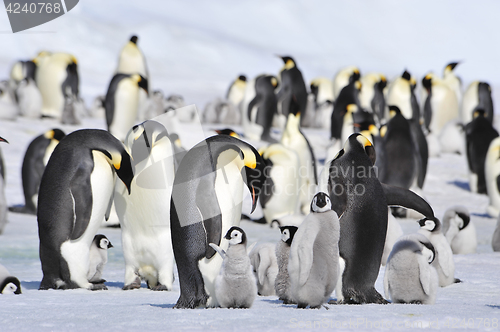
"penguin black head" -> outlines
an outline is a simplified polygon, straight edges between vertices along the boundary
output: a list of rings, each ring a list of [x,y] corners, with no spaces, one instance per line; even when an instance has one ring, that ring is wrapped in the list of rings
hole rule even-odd
[[[457,215],[462,221],[463,222],[459,223],[459,230],[463,230],[466,226],[467,227],[470,222],[470,215],[469,215],[466,213],[457,211],[456,213]]]
[[[133,181],[134,174],[130,156],[124,148],[121,152],[120,157],[121,157],[119,162],[113,163],[113,166],[116,172],[118,177],[122,180],[125,185],[127,189],[129,194],[131,193],[131,188],[130,190],[132,179]]]
[[[246,245],[247,240],[245,232],[240,227],[234,226],[228,230],[228,231],[225,236],[225,239],[229,240],[229,244],[232,245],[242,244]]]
[[[137,44],[138,38],[138,36],[134,35],[130,38],[130,42],[131,42],[135,44]]]
[[[140,75],[139,76],[138,87],[141,88],[146,91],[146,92],[149,96],[148,84],[148,80]]]
[[[296,66],[295,62],[293,58],[289,56],[282,56],[278,55],[278,57],[282,59],[285,65],[283,70],[288,70],[292,68],[296,67]]]
[[[235,132],[232,129],[228,128],[224,128],[226,129],[216,130],[215,131],[216,133],[220,135],[227,135],[240,139],[240,135]]]
[[[66,136],[64,132],[61,130],[57,128],[54,128],[54,129],[47,131],[44,135],[45,138],[49,139],[53,139],[57,141],[60,141]]]
[[[422,255],[427,258],[428,263],[431,264],[434,260],[436,255],[435,253],[435,249],[431,242],[429,240],[425,239],[426,240],[420,240],[419,242],[424,246],[421,251]]]
[[[93,240],[93,243],[100,249],[108,249],[113,247],[113,246],[109,240],[105,235],[101,234],[96,234]]]
[[[431,232],[436,232],[440,231],[441,227],[441,222],[436,218],[424,218],[417,221],[422,229],[425,229]]]
[[[329,197],[326,193],[322,192],[319,192],[319,193],[315,195],[311,203],[311,212],[318,213],[324,212],[328,211],[332,209],[332,205]]]
[[[401,114],[401,110],[399,109],[400,108],[394,105],[390,105],[389,108],[389,113],[390,111],[391,118],[395,116],[396,115]]]
[[[246,82],[247,80],[246,76],[244,75],[239,75],[238,79],[241,81]]]
[[[480,117],[485,117],[486,115],[486,113],[484,109],[480,108],[475,108],[477,109],[474,109],[473,113],[473,117],[474,119]]]
[[[294,226],[280,226],[281,236],[281,240],[290,246],[293,240],[295,234],[298,229],[298,227]]]
[[[428,93],[431,89],[432,85],[432,76],[431,74],[427,74],[422,80],[422,84],[423,86],[427,91]]]
[[[409,81],[411,80],[411,75],[405,68],[405,70],[401,77],[406,80]]]
[[[360,150],[366,153],[373,165],[375,164],[376,158],[375,150],[372,144],[367,138],[362,135],[358,133],[354,133],[349,137],[344,146],[344,147],[338,154],[334,160],[339,158],[345,153],[351,150]]]
[[[20,282],[16,277],[10,276],[6,278],[5,278],[1,284],[0,285],[0,294],[21,294],[21,287]]]
[[[460,62],[452,62],[448,64],[445,68],[445,72],[448,71],[453,71],[455,68]]]
[[[355,68],[353,71],[353,72],[349,79],[349,83],[355,82],[360,80],[360,76],[361,78],[359,69]]]

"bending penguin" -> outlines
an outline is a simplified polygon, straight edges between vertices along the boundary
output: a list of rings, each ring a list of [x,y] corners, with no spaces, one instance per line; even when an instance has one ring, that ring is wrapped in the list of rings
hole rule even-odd
[[[332,208],[329,196],[321,192],[315,195],[311,203],[311,212],[299,227],[291,245],[288,267],[292,297],[297,303],[299,308],[318,308],[323,304],[327,302],[337,283],[339,272],[339,250],[338,246],[340,231],[339,219]]]
[[[252,213],[255,208],[264,180],[264,162],[256,150],[250,145],[228,135],[215,135],[195,145],[184,157],[175,176],[170,209],[173,250],[178,271],[181,292],[175,308],[194,308],[200,306],[217,306],[215,287],[215,280],[223,260],[219,256],[215,256],[215,251],[208,243],[213,243],[225,250],[229,243],[221,238],[231,227],[239,225],[245,184],[250,191],[252,200]]]
[[[133,172],[130,157],[121,143],[108,132],[101,130],[88,129],[76,131],[68,135],[56,147],[47,165],[41,181],[38,200],[38,225],[40,244],[40,257],[43,274],[40,289],[66,289],[70,288],[105,289],[104,284],[90,284],[87,278],[91,244],[104,217],[109,217],[116,176],[129,188],[133,177]]]
[[[465,206],[453,206],[446,211],[443,217],[443,226],[442,231],[451,247],[453,254],[465,254],[476,253],[477,245],[477,238],[475,226],[471,221],[469,212]]]
[[[298,228],[297,226],[280,226],[281,236],[281,241],[279,241],[276,247],[276,255],[278,266],[278,273],[275,280],[275,288],[276,294],[279,298],[285,304],[289,304],[296,303],[293,298],[291,293],[289,271],[288,273],[288,268],[290,252],[290,248],[295,234]]]
[[[19,279],[11,275],[7,269],[2,265],[0,263],[0,294],[20,294],[22,293],[21,289],[21,285]]]
[[[88,282],[95,284],[102,284],[106,281],[102,278],[102,274],[104,267],[108,260],[108,255],[107,250],[113,246],[107,237],[101,234],[97,234],[94,238],[91,245],[90,249],[90,253],[89,270],[87,276]]]

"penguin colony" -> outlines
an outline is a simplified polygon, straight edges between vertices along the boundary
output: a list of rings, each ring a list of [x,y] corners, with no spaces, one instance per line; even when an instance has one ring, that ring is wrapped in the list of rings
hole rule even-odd
[[[65,134],[57,128],[36,137],[26,150],[21,173],[26,204],[9,208],[12,212],[37,214],[43,277],[39,288],[103,290],[107,250],[114,247],[106,236],[96,233],[104,220],[115,212],[120,222],[125,266],[124,290],[140,288],[142,279],[152,291],[172,291],[176,263],[181,294],[174,308],[216,307],[249,309],[257,296],[276,296],[285,304],[293,304],[300,308],[320,308],[326,304],[401,303],[432,304],[439,300],[436,289],[456,282],[453,254],[476,253],[477,242],[473,220],[465,207],[455,206],[446,211],[441,222],[421,194],[426,177],[428,158],[446,152],[461,153],[467,158],[471,191],[490,196],[489,215],[498,217],[500,209],[500,144],[493,122],[491,87],[485,82],[472,82],[462,95],[462,83],[454,72],[459,63],[448,63],[441,77],[429,71],[423,78],[421,93],[417,99],[417,79],[407,70],[391,81],[379,72],[363,75],[355,65],[340,69],[333,79],[319,77],[310,81],[310,93],[295,59],[287,55],[279,56],[284,65],[279,72],[248,78],[240,73],[231,83],[225,96],[208,105],[202,117],[206,123],[242,126],[243,136],[230,129],[219,130],[187,151],[180,143],[181,131],[172,123],[191,121],[196,116],[190,111],[182,112],[183,98],[175,95],[165,98],[161,91],[150,92],[150,78],[145,56],[138,46],[139,38],[133,35],[120,52],[117,67],[104,97],[99,97],[94,112],[86,111],[79,97],[78,60],[71,54],[42,51],[33,59],[14,63],[8,82],[1,82],[2,119],[49,117],[72,125],[91,113],[102,112],[108,131],[87,129]],[[262,243],[248,250],[246,232],[239,226],[246,187],[250,196],[252,213],[259,201],[264,216],[254,222],[280,226],[281,240],[276,243]],[[328,158],[322,169],[314,154],[319,147],[311,143],[301,128],[309,126],[328,130],[331,139]],[[391,212],[394,206],[409,208],[423,216],[418,233],[405,236]],[[21,294],[21,283],[0,265],[0,293]],[[386,265],[384,280],[385,299],[374,287],[381,265]],[[500,227],[496,228],[492,242],[493,250],[500,251]],[[6,175],[1,161],[2,194]],[[1,212],[0,233],[4,225],[6,212]],[[3,196],[0,205],[7,207]],[[330,300],[335,289],[336,300]]]

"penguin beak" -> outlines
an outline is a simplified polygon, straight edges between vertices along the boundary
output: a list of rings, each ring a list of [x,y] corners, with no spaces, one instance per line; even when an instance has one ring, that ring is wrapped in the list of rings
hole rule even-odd
[[[109,242],[107,248],[110,249],[108,248],[113,248],[114,246],[110,243],[112,242]]]
[[[9,144],[9,142],[5,139],[2,137],[0,137],[0,142],[5,142]]]

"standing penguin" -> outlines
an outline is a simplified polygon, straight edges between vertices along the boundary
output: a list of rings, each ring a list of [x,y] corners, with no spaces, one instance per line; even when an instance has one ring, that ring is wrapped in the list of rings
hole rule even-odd
[[[125,137],[130,129],[135,123],[139,108],[140,96],[140,88],[148,93],[148,80],[137,74],[116,74],[112,79],[109,86],[105,99],[106,120],[108,131],[118,139],[124,141]]]
[[[251,263],[246,250],[247,241],[245,232],[239,227],[234,226],[229,229],[224,238],[230,242],[227,251],[225,251],[217,245],[213,243],[208,244],[220,254],[223,259],[222,266],[215,282],[215,289],[217,300],[222,308],[250,308],[257,294],[257,286]]]
[[[330,121],[333,110],[333,87],[332,82],[330,79],[323,77],[319,77],[312,80],[310,86],[311,94],[313,95],[314,105],[313,127],[323,128],[328,129]]]
[[[337,72],[333,80],[333,94],[334,102],[338,98],[343,88],[351,83],[359,80],[361,76],[359,69],[355,66],[349,66],[344,68],[343,68]]]
[[[380,183],[373,165],[376,159],[375,151],[370,141],[361,135],[357,133],[350,136],[344,147],[333,160],[326,163],[322,173],[319,187],[320,191],[328,191],[332,201],[333,210],[340,216],[340,239],[339,243],[340,265],[345,267],[337,286],[337,296],[340,303],[386,303],[382,296],[375,290],[374,285],[378,275],[385,242],[387,227],[387,206],[397,205],[413,209],[428,217],[435,217],[432,208],[420,197],[409,190]]]
[[[230,86],[226,95],[226,99],[232,103],[235,106],[239,108],[239,104],[243,101],[245,94],[246,87],[247,83],[247,79],[245,75],[240,75],[232,82],[231,82]]]
[[[441,222],[436,218],[428,219],[430,218],[425,218],[418,221],[420,226],[418,233],[422,234],[427,237],[435,248],[436,256],[437,259],[432,263],[438,272],[439,280],[439,286],[444,287],[460,281],[454,277],[455,269],[452,250],[441,229]]]
[[[217,306],[215,288],[215,279],[219,272],[222,260],[208,244],[213,243],[226,250],[228,242],[222,241],[222,236],[233,226],[239,225],[245,184],[250,191],[252,200],[252,213],[255,208],[264,180],[264,162],[256,150],[250,145],[228,135],[215,135],[195,145],[183,158],[175,176],[170,211],[173,250],[178,270],[181,294],[174,308],[194,308],[200,306]]]
[[[7,269],[2,265],[0,263],[0,294],[20,294],[22,293],[21,289],[21,285],[19,279],[11,275]]]
[[[142,278],[147,281],[148,288],[155,290],[171,290],[173,282],[173,272],[174,262],[170,224],[170,206],[172,186],[174,181],[175,170],[175,162],[173,145],[164,126],[156,121],[150,120],[132,128],[125,141],[126,147],[132,158],[132,165],[134,169],[134,178],[130,185],[131,193],[128,195],[127,189],[122,183],[116,183],[114,199],[116,209],[119,219],[122,232],[122,244],[125,263],[125,273],[124,290],[140,288]]]
[[[278,113],[283,116],[285,120],[288,118],[288,114],[292,112],[292,110],[297,110],[301,113],[303,117],[306,115],[307,97],[307,89],[301,72],[297,66],[294,59],[288,56],[279,56],[283,61],[285,65],[280,71],[279,75],[280,83],[280,88],[277,93],[278,109]]]
[[[0,236],[2,233],[4,228],[8,221],[7,218],[7,211],[8,209],[7,204],[7,200],[5,194],[5,185],[6,187],[5,180],[6,176],[5,171],[5,166],[2,153],[0,149]],[[8,141],[1,137],[0,138],[0,142],[4,142],[8,143]]]
[[[281,236],[281,241],[279,241],[276,247],[276,254],[278,266],[278,273],[275,280],[275,288],[276,294],[279,298],[285,304],[290,304],[295,303],[291,293],[290,282],[288,267],[291,243],[298,228],[297,226],[280,226]]]
[[[387,100],[387,105],[393,105],[398,107],[401,111],[401,113],[406,119],[419,118],[418,112],[418,108],[412,107],[412,99],[414,98],[413,87],[416,83],[409,72],[406,69],[401,76],[392,81],[388,88]]]
[[[37,209],[39,186],[46,165],[52,153],[57,145],[65,136],[65,134],[62,130],[55,128],[37,137],[29,144],[24,157],[22,167],[22,179],[25,202],[25,206],[17,206],[9,207],[9,211],[20,213],[36,214]]]
[[[121,143],[108,132],[101,130],[88,129],[76,131],[66,136],[56,147],[45,169],[40,185],[38,201],[38,225],[40,244],[40,257],[43,274],[40,289],[59,288],[65,289],[70,288],[105,289],[103,284],[92,284],[88,282],[89,252],[92,241],[105,216],[108,217],[117,174],[129,189],[133,174],[130,157]]]
[[[418,236],[414,235],[400,240],[395,244],[388,261],[384,277],[384,288],[386,297],[391,299],[392,303],[430,304],[434,305],[438,286],[438,278],[436,270],[431,264],[434,260],[436,255],[434,247],[428,239],[424,236]]]
[[[276,97],[274,91],[278,83],[277,79],[273,76],[269,75],[260,75],[247,84],[245,95],[242,105],[242,118],[243,128],[245,136],[252,140],[264,140],[270,142],[275,142],[276,140],[270,136],[270,132],[274,115],[277,113]]]
[[[250,259],[253,269],[254,274],[257,280],[257,285],[258,295],[265,296],[275,295],[275,288],[274,288],[276,277],[278,273],[278,267],[276,255],[276,245],[271,243],[263,243],[254,247],[249,254]]]
[[[299,227],[291,244],[288,268],[292,296],[297,303],[299,308],[318,308],[323,304],[327,302],[337,283],[339,271],[339,249],[338,245],[340,232],[340,227],[338,218],[332,207],[329,196],[321,191],[314,196],[311,205],[311,212]]]
[[[474,113],[474,119],[465,127],[466,139],[466,150],[469,169],[469,179],[470,191],[478,193],[486,193],[485,170],[485,161],[490,143],[499,135],[497,131],[487,119],[483,110],[476,110]]]
[[[442,231],[451,247],[453,254],[465,254],[476,253],[477,245],[477,238],[475,226],[471,221],[469,212],[465,206],[453,206],[446,211],[443,217],[443,227]]]
[[[461,113],[462,123],[466,124],[472,121],[474,117],[475,110],[479,109],[483,109],[485,113],[485,117],[489,122],[493,123],[494,112],[490,86],[487,82],[473,81],[468,87],[463,96],[462,103]]]
[[[487,209],[487,213],[494,218],[498,217],[500,214],[500,136],[491,141],[486,155],[485,164],[485,178],[487,193],[489,197],[489,205]]]
[[[96,234],[91,244],[89,258],[89,270],[87,276],[88,282],[95,284],[101,284],[106,281],[102,278],[102,273],[104,266],[108,260],[108,255],[107,250],[113,246],[107,237],[101,234]]]
[[[130,74],[128,75],[138,74],[147,79],[149,79],[149,75],[147,67],[145,58],[141,51],[138,47],[138,36],[133,35],[130,39],[122,49],[120,53],[118,61],[118,65],[115,73],[118,74]]]
[[[445,83],[453,92],[454,90],[459,105],[460,105],[462,98],[462,84],[461,79],[457,76],[455,74],[454,69],[461,63],[459,62],[452,62],[448,64],[447,64],[443,71],[443,83]]]
[[[330,121],[330,131],[331,137],[340,141],[343,136],[347,136],[342,132],[345,130],[352,131],[352,128],[344,128],[345,120],[343,119],[347,116],[352,116],[352,112],[356,111],[353,108],[349,115],[349,105],[359,105],[359,101],[358,97],[361,87],[361,83],[353,78],[348,85],[343,88],[335,101],[333,110],[332,115]],[[342,141],[339,142],[342,144]]]
[[[370,73],[360,78],[361,85],[361,89],[359,95],[360,106],[364,109],[369,111],[373,114],[377,124],[383,123],[385,119],[385,109],[386,105],[385,101],[384,92],[387,86],[387,81],[384,75],[377,73]]]

